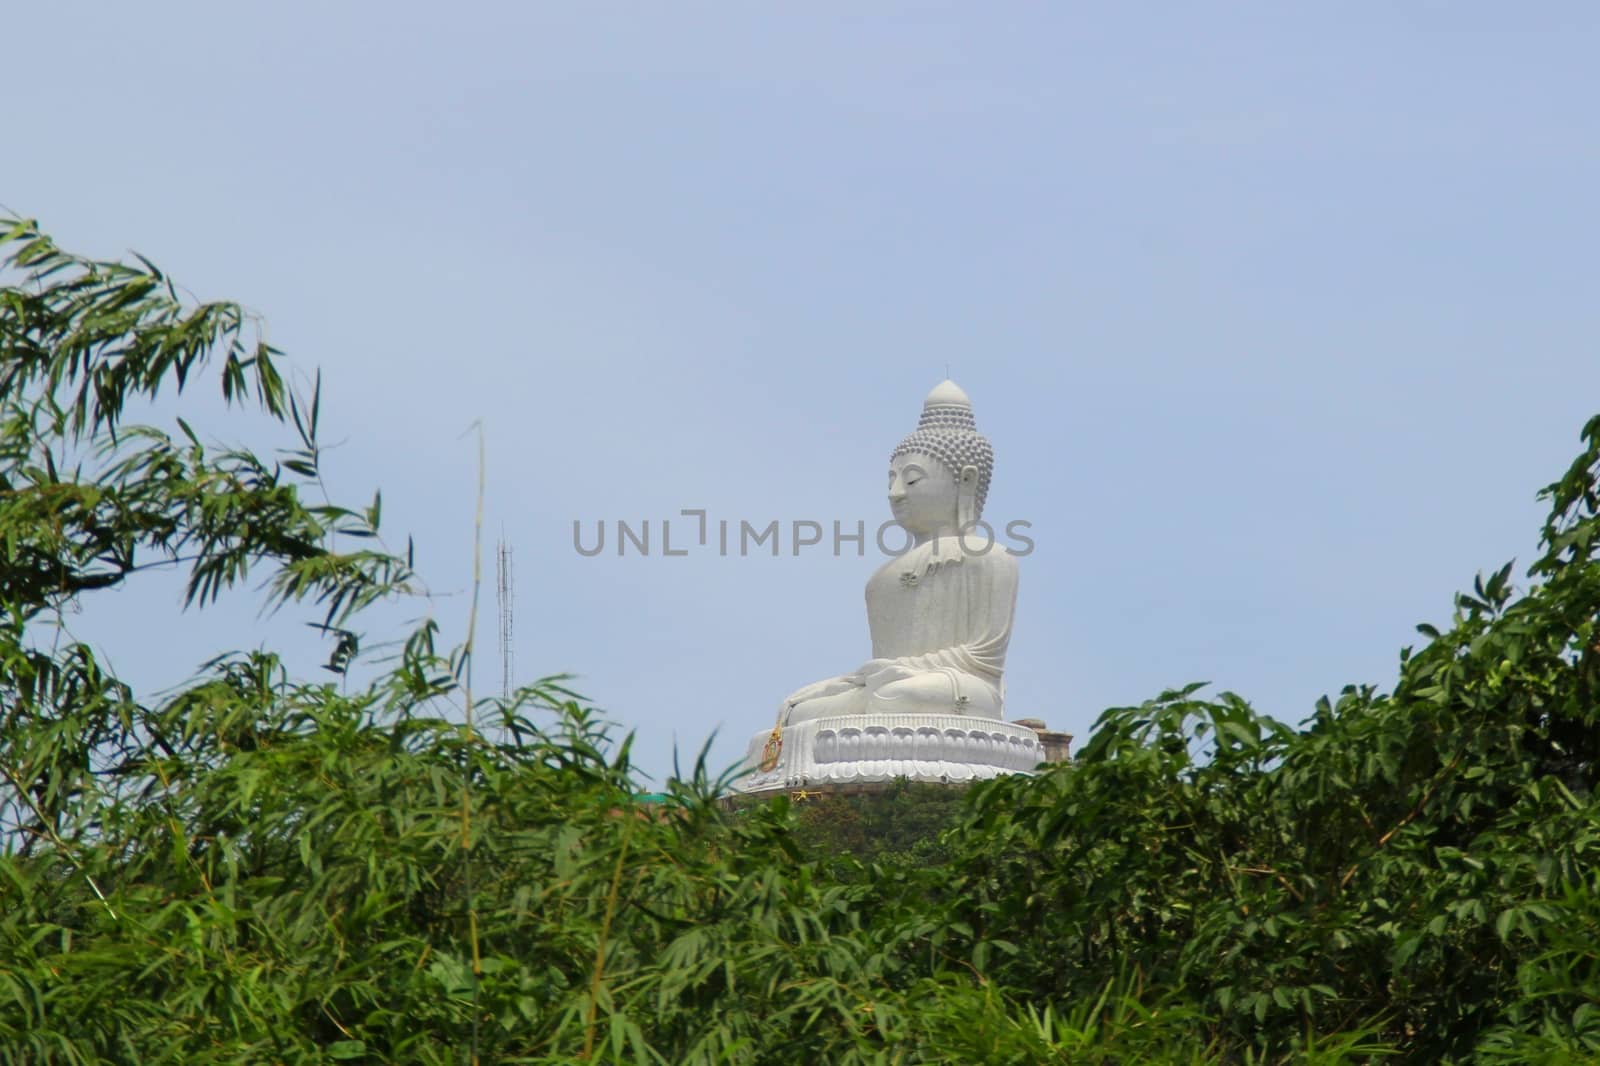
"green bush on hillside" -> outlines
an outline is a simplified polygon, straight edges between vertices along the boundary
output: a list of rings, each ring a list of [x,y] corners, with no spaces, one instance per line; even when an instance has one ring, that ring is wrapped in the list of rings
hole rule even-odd
[[[900,780],[879,789],[842,793],[815,790],[791,792],[795,841],[809,855],[846,857],[858,864],[897,863],[915,867],[939,866],[948,861],[949,851],[940,837],[958,818],[963,802],[962,788]]]

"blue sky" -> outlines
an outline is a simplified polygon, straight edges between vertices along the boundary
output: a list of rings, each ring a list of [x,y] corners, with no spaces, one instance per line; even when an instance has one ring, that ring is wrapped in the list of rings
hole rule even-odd
[[[0,201],[89,255],[147,254],[203,298],[234,298],[259,311],[301,372],[322,368],[332,487],[361,502],[381,485],[389,527],[413,534],[434,598],[404,607],[464,634],[470,576],[476,419],[488,429],[487,525],[517,552],[516,659],[521,678],[562,671],[637,740],[651,771],[720,730],[712,761],[730,764],[794,687],[857,666],[869,653],[861,593],[876,558],[578,557],[571,522],[653,519],[705,507],[713,519],[882,521],[885,459],[948,364],[998,453],[989,515],[1033,523],[1007,674],[1010,711],[1084,736],[1099,711],[1196,679],[1234,690],[1290,722],[1346,683],[1389,684],[1416,622],[1447,620],[1453,590],[1536,545],[1537,489],[1561,472],[1599,398],[1600,116],[1593,65],[1600,14],[1586,4],[808,5],[190,4],[134,5],[29,5],[8,13]],[[179,613],[172,583],[155,576],[87,608],[78,628],[145,689],[175,683],[223,647],[285,644],[309,676],[321,659],[289,613],[262,619],[242,596],[208,619]],[[211,436],[272,444],[257,422],[224,417],[207,400]]]

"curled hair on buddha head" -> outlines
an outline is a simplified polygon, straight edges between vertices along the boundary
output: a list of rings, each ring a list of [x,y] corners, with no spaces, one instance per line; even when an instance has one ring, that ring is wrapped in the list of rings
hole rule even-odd
[[[933,389],[926,398],[917,429],[899,443],[891,454],[891,462],[908,453],[926,454],[936,460],[959,480],[963,467],[972,466],[978,471],[974,499],[974,520],[981,516],[993,469],[993,451],[989,441],[977,431],[970,401],[966,394],[951,381],[945,380]]]

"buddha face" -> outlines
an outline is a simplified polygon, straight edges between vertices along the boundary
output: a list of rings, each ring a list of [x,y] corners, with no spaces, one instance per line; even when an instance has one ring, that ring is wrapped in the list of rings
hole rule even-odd
[[[888,498],[894,519],[920,542],[941,532],[952,532],[956,529],[959,486],[958,478],[937,460],[924,454],[913,452],[895,457],[890,466]]]

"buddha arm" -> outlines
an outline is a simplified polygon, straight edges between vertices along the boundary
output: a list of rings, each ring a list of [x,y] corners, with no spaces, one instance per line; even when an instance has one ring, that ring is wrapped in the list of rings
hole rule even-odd
[[[858,679],[853,680],[853,674],[826,679],[805,686],[786,697],[785,704],[796,704],[804,701],[838,694],[860,686],[864,683]]]

